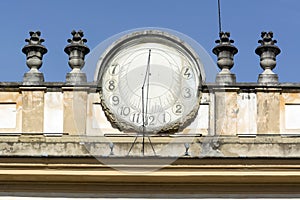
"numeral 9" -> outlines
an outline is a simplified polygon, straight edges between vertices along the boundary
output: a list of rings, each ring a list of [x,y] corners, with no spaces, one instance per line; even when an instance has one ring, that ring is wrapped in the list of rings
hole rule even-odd
[[[120,101],[118,96],[112,96],[111,99],[111,104],[115,106],[119,105]]]

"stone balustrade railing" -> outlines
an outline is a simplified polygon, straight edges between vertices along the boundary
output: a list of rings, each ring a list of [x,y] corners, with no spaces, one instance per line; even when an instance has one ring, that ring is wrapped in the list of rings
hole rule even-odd
[[[66,83],[71,84],[80,84],[86,82],[86,74],[81,71],[85,63],[85,56],[91,51],[86,45],[87,40],[83,38],[84,34],[82,30],[71,32],[74,38],[66,40],[70,43],[65,47],[64,51],[69,55],[69,59],[68,63],[72,71],[66,75]],[[25,40],[28,44],[23,47],[22,52],[26,55],[27,59],[26,63],[30,70],[30,71],[24,74],[23,83],[25,85],[38,85],[44,82],[44,75],[38,70],[42,65],[43,55],[47,53],[47,48],[41,43],[45,40],[40,38],[42,32],[38,31],[34,32],[30,31],[30,38]],[[216,39],[217,46],[213,48],[213,53],[217,55],[217,65],[221,70],[216,77],[216,83],[225,84],[236,84],[236,76],[230,70],[234,65],[234,55],[238,53],[238,49],[231,44],[235,42],[230,37],[230,32],[220,32],[218,41]],[[262,39],[258,41],[261,45],[256,48],[255,53],[260,56],[260,65],[264,71],[258,76],[258,83],[269,84],[274,84],[278,83],[278,75],[272,72],[276,65],[276,56],[282,51],[274,44],[278,42],[273,39],[273,32],[262,32],[261,35]]]

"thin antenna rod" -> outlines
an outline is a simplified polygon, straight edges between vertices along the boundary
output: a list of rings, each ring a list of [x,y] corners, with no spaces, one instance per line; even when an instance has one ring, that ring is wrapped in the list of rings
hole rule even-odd
[[[221,21],[221,11],[220,0],[218,0],[218,18],[219,28],[219,32],[223,31],[222,30]]]

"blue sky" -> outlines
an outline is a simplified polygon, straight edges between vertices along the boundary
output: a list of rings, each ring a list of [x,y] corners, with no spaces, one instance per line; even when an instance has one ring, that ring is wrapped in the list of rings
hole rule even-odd
[[[11,0],[9,1],[0,1],[0,15],[1,35],[0,52],[1,66],[0,81],[22,81],[23,75],[28,69],[25,63],[25,55],[20,51],[25,44],[24,39],[29,37],[28,32],[32,30],[40,30],[45,40],[44,44],[49,51],[44,58],[44,63],[41,69],[45,77],[45,81],[64,81],[66,74],[70,69],[67,63],[68,57],[63,50],[67,43],[67,39],[71,37],[70,32],[74,29],[82,29],[88,41],[87,45],[92,49],[105,39],[120,32],[141,27],[161,27],[175,30],[184,33],[199,42],[207,51],[215,61],[216,57],[210,51],[215,46],[214,42],[218,36],[217,0],[88,0],[84,1],[78,0]],[[300,39],[299,35],[300,23],[300,0],[221,0],[222,22],[223,30],[231,32],[231,38],[235,40],[235,46],[239,49],[239,53],[235,56],[235,65],[232,70],[236,75],[239,82],[256,82],[258,75],[262,70],[259,65],[259,57],[253,52],[257,46],[261,31],[274,31],[274,37],[282,51],[278,58],[278,63],[275,71],[279,76],[280,82],[300,82],[300,65],[299,61],[300,49]]]

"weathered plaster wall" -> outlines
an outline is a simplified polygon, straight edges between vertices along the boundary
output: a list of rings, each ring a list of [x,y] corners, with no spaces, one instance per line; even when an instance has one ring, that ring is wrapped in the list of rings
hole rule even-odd
[[[63,93],[63,114],[64,112],[63,118],[63,132],[72,135],[81,135],[85,134],[86,130],[87,102],[87,91],[80,91],[82,90],[77,91],[66,89]]]
[[[215,119],[216,134],[221,135],[229,135],[233,136],[237,134],[237,116],[238,112],[237,101],[237,92],[233,91],[218,91],[216,92],[215,93],[215,109],[216,121]]]
[[[44,89],[46,88],[34,88],[34,87],[27,90],[27,88],[22,91],[22,132],[29,133],[39,133],[43,132],[44,116],[44,93],[45,95]]]
[[[279,122],[280,116],[280,104],[279,99],[280,95],[279,91],[275,91],[267,89],[268,90],[259,90],[257,93],[257,133],[260,134],[279,134],[280,132],[280,126]]]
[[[153,146],[165,156],[184,155],[188,143],[189,156],[221,156],[225,157],[236,156],[286,156],[295,157],[300,155],[298,142],[300,135],[300,125],[298,116],[300,115],[300,85],[291,90],[289,86],[275,87],[250,84],[232,87],[224,86],[210,90],[204,89],[197,118],[184,134],[191,132],[191,136],[179,137],[172,135],[168,137],[153,137]],[[6,119],[1,122],[4,127],[0,127],[1,140],[0,147],[2,154],[9,155],[87,155],[87,147],[96,152],[100,149],[102,155],[109,155],[111,150],[109,144],[114,143],[114,150],[116,154],[125,155],[134,141],[134,136],[127,136],[112,127],[103,113],[100,103],[99,93],[89,87],[79,87],[49,84],[52,86],[35,87],[16,85],[12,88],[3,88],[0,92],[0,116]],[[135,155],[140,154],[141,144],[139,137],[131,153]],[[146,140],[145,152],[153,153],[148,141]],[[293,139],[288,138],[293,135]]]
[[[13,91],[0,91],[0,115],[2,119],[1,123],[0,132],[5,133],[66,133],[72,135],[85,134],[90,135],[102,133],[120,133],[116,129],[112,128],[105,116],[100,105],[100,100],[99,95],[96,91],[90,92],[88,87],[81,87],[75,88],[61,85],[55,87],[54,91],[46,87],[25,87],[21,86]],[[286,90],[282,93],[280,88],[256,88],[253,86],[251,91],[246,91],[238,87],[232,88],[225,87],[214,91],[204,91],[202,95],[201,104],[197,118],[192,125],[196,132],[205,135],[249,136],[255,136],[258,134],[267,134],[296,135],[300,133],[300,124],[297,116],[300,115],[300,89],[291,91]]]
[[[7,116],[5,110],[2,114],[0,110],[0,118],[2,122],[1,124],[3,125],[0,129],[0,133],[20,133],[22,130],[22,96],[19,92],[9,91],[1,91],[0,94],[0,104],[4,106],[7,105],[14,105],[15,108],[12,108],[12,109],[9,116]]]

